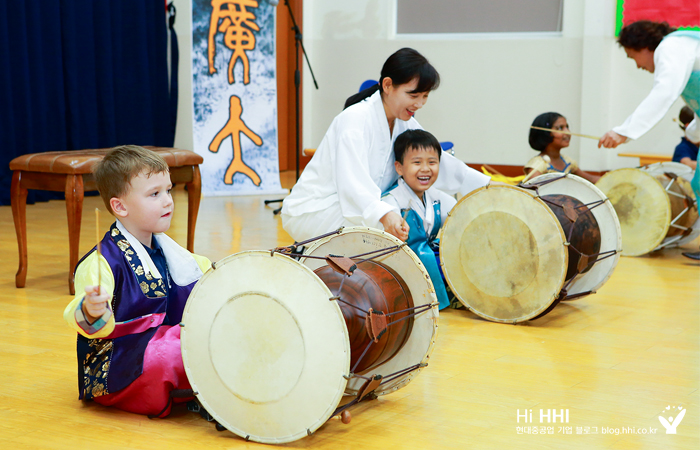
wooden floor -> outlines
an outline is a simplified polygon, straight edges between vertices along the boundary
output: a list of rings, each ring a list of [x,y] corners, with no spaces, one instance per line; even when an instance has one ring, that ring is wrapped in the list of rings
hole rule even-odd
[[[678,248],[646,257],[622,258],[611,280],[596,295],[560,305],[544,318],[518,326],[487,322],[466,311],[449,310],[440,314],[440,334],[429,366],[405,389],[355,408],[350,426],[332,419],[312,436],[285,446],[295,448],[342,449],[542,449],[700,449],[700,265],[682,257]],[[63,201],[28,206],[29,266],[26,289],[14,289],[17,260],[17,249],[10,207],[0,207],[0,418],[0,449],[131,449],[184,448],[192,449],[259,448],[263,445],[249,443],[227,431],[220,432],[196,415],[177,408],[167,420],[153,420],[77,400],[75,337],[62,320],[62,310],[70,300],[66,280],[68,260],[67,227]],[[259,197],[203,198],[194,250],[215,260],[241,250],[264,249],[293,242]],[[93,246],[94,226],[93,208],[101,205],[98,197],[85,198],[81,254]],[[169,234],[182,245],[186,241],[185,191],[175,190],[177,210]],[[688,409],[675,435],[667,435],[658,418],[667,406]],[[568,410],[569,424],[549,424],[551,433],[541,435],[540,410]],[[532,423],[516,418],[532,409]],[[106,230],[111,219],[103,213],[101,227]],[[518,427],[529,428],[531,433],[519,433]]]

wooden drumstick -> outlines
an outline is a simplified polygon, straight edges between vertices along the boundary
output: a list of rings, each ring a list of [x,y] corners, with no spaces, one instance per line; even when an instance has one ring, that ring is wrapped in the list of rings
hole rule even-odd
[[[493,174],[501,176],[505,176],[494,168],[487,164],[482,164],[483,169],[484,168]]]
[[[570,131],[558,130],[533,126],[529,128],[545,131],[549,131],[551,132],[564,134],[576,136],[586,138],[597,140],[599,140],[602,138],[594,136],[583,134],[575,133]]]
[[[521,180],[520,184],[525,184],[533,175],[536,171],[535,170],[531,170],[526,176],[523,180]]]
[[[99,296],[101,289],[101,241],[100,237],[99,214],[99,208],[95,208],[96,232],[96,243],[97,241],[96,248],[97,256],[98,278],[98,288],[97,293]]]

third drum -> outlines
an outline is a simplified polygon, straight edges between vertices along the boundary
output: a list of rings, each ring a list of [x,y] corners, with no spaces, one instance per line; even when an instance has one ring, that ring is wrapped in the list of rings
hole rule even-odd
[[[560,301],[578,298],[594,293],[608,280],[617,264],[621,247],[621,232],[616,213],[604,194],[591,183],[575,175],[544,174],[520,186],[494,185],[475,190],[461,199],[451,212],[445,224],[440,244],[440,258],[445,277],[456,297],[467,309],[488,320],[505,323],[516,323],[539,318],[553,309]]]
[[[608,196],[619,218],[622,234],[622,254],[626,256],[640,256],[673,245],[680,245],[693,240],[700,234],[700,227],[697,202],[690,183],[694,172],[688,166],[673,162],[665,162],[645,166],[639,169],[629,168],[614,170],[604,175],[595,185]]]

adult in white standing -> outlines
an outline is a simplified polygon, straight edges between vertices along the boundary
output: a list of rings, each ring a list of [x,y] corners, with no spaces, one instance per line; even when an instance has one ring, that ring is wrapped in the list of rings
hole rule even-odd
[[[630,139],[638,139],[661,120],[680,95],[694,113],[694,118],[685,128],[685,138],[696,146],[700,141],[700,31],[676,30],[667,24],[648,21],[638,21],[624,27],[621,31],[618,42],[623,47],[629,58],[633,58],[638,67],[654,74],[654,81],[652,89],[648,95],[623,124],[610,130],[600,139],[598,147],[614,148]],[[700,199],[700,171],[696,170],[691,182],[696,198]],[[700,252],[684,253],[689,258],[700,260]]]
[[[384,64],[379,83],[349,98],[343,111],[334,119],[321,143],[290,194],[283,202],[282,214],[283,228],[298,242],[332,231],[342,226],[362,225],[382,229],[403,240],[408,237],[408,227],[397,208],[381,201],[381,194],[396,183],[398,176],[394,168],[393,141],[405,130],[422,128],[413,116],[426,102],[430,92],[439,86],[439,74],[426,58],[413,49],[403,48],[391,55]],[[443,153],[440,164],[440,174],[434,187],[451,194],[458,192],[466,194],[489,183],[490,179],[449,154]]]
[[[614,148],[630,139],[638,139],[660,121],[680,95],[695,114],[694,119],[685,129],[686,138],[692,142],[700,142],[700,121],[698,117],[700,110],[700,32],[687,30],[677,31],[666,23],[660,23],[648,21],[638,21],[624,27],[621,31],[618,41],[628,56],[636,62],[638,68],[646,70],[654,75],[653,87],[647,96],[624,122],[606,133],[599,141],[599,147]]]

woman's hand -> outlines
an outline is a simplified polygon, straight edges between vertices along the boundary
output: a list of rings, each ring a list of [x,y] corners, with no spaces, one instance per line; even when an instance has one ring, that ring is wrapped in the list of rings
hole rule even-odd
[[[602,147],[609,148],[616,148],[617,146],[626,142],[627,138],[628,137],[620,135],[612,130],[606,133],[603,137],[601,137],[598,143],[598,148]]]
[[[403,217],[392,211],[384,215],[380,220],[380,221],[384,227],[384,230],[389,233],[403,241],[407,241],[410,227],[402,218]]]

